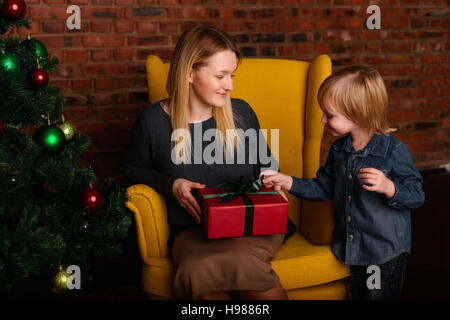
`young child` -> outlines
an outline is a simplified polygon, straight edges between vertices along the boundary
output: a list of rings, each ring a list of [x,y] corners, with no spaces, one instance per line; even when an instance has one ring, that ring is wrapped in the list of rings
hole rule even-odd
[[[409,150],[403,143],[388,134],[393,131],[388,125],[388,102],[387,93],[382,77],[375,69],[363,66],[352,66],[339,71],[326,79],[321,86],[318,93],[318,101],[323,111],[322,122],[328,126],[333,136],[344,136],[333,143],[324,166],[320,167],[315,179],[301,179],[272,171],[263,171],[265,187],[273,187],[277,190],[284,189],[296,197],[312,201],[326,201],[333,197],[335,218],[335,227],[332,242],[332,251],[342,261],[349,265],[352,277],[352,299],[391,299],[400,298],[404,281],[407,260],[411,247],[410,210],[421,206],[424,201],[424,193],[422,189],[422,177],[415,167]],[[372,276],[374,267],[368,268],[373,265],[378,266],[381,283],[366,280]]]

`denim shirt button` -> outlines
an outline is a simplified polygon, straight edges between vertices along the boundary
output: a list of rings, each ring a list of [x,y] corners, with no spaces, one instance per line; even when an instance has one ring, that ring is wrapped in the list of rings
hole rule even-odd
[[[353,235],[349,235],[349,239],[352,240],[354,239],[354,236]]]
[[[392,205],[396,206],[397,204],[397,202],[393,202]]]

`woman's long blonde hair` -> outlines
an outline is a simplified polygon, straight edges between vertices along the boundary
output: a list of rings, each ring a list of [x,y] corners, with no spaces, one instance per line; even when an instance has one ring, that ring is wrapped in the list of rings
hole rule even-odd
[[[192,69],[196,70],[205,64],[205,61],[214,54],[226,50],[230,50],[235,52],[239,65],[241,58],[240,51],[229,35],[213,27],[206,25],[196,25],[185,32],[179,39],[175,48],[168,75],[166,90],[170,98],[169,108],[171,117],[172,129],[174,130],[175,140],[174,144],[180,152],[176,152],[177,163],[187,163],[191,160],[187,158],[191,153],[191,140],[177,134],[182,128],[184,132],[189,132],[189,83],[188,76]],[[236,133],[231,104],[231,100],[229,95],[227,95],[225,107],[217,107],[213,106],[212,114],[216,122],[216,127],[225,139],[221,139],[223,150],[233,152],[235,148],[239,146],[239,138]],[[226,150],[230,145],[232,150]]]
[[[365,66],[351,66],[340,70],[325,79],[318,91],[318,101],[321,108],[331,104],[336,111],[342,113],[353,122],[370,132],[387,134],[397,130],[389,127],[388,116],[388,97],[386,88],[383,79],[377,70],[371,67]]]

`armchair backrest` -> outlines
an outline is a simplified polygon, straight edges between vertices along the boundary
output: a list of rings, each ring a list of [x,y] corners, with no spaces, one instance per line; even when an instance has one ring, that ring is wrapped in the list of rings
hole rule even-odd
[[[262,129],[267,129],[267,141],[283,173],[298,177],[311,178],[315,177],[320,163],[320,149],[324,126],[321,121],[322,113],[317,101],[317,91],[324,79],[331,74],[331,59],[325,55],[321,55],[312,62],[308,62],[280,59],[244,58],[235,73],[234,86],[231,97],[243,99],[251,105],[257,115]],[[330,207],[324,211],[318,208],[302,212],[302,207],[316,206],[312,203],[304,204],[299,200],[288,195],[290,204],[289,209],[289,217],[301,228],[297,229],[312,242],[318,244],[328,244],[331,240],[331,235],[334,225],[333,216],[330,212]],[[163,63],[159,57],[151,55],[147,59],[147,74],[150,102],[154,103],[168,97],[165,87],[170,63]],[[277,151],[271,142],[277,132],[272,129],[278,129],[278,136],[279,146]]]

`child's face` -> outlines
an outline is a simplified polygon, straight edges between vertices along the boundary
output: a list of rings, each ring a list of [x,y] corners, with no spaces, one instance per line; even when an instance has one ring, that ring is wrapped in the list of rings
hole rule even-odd
[[[347,134],[353,130],[357,125],[349,119],[343,114],[337,111],[328,103],[322,108],[323,114],[321,121],[329,128],[333,136],[342,136]]]

